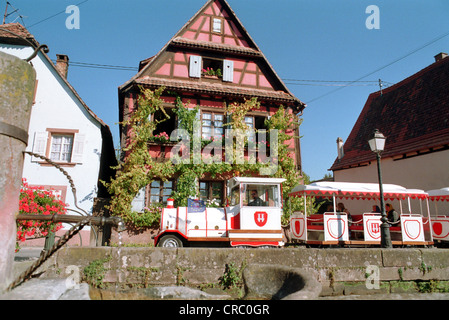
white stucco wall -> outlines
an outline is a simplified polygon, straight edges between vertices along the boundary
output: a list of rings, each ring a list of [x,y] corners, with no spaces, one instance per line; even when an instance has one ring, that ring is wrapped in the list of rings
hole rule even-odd
[[[445,187],[449,187],[449,150],[447,150],[395,161],[391,158],[386,158],[381,160],[382,177],[383,183],[397,184],[409,189],[421,189],[426,191]],[[335,181],[344,182],[367,182],[378,183],[377,165],[376,161],[372,161],[369,166],[334,171],[334,177]],[[350,211],[359,213],[359,211],[364,210],[371,209],[371,207],[366,208],[366,203],[364,204],[360,201],[345,201]],[[449,202],[438,202],[438,214],[445,214],[449,215]],[[416,201],[412,201],[412,209],[420,209],[419,205]],[[435,212],[434,203],[429,204],[431,212]],[[407,205],[406,201],[403,201],[403,207]],[[395,209],[399,209],[398,201]]]
[[[93,199],[97,194],[97,185],[102,144],[101,127],[99,122],[90,115],[45,57],[41,53],[31,61],[36,70],[38,83],[35,102],[32,108],[29,130],[28,151],[33,151],[35,132],[44,132],[49,128],[76,130],[81,134],[85,135],[82,163],[71,167],[63,167],[73,179],[77,193],[78,206],[90,213],[92,213]],[[30,156],[26,155],[23,173],[23,177],[27,179],[28,183],[34,185],[48,185],[67,186],[66,201],[70,208],[76,209],[74,205],[74,199],[67,178],[58,170],[51,166],[44,166],[36,162],[32,162]],[[29,57],[34,50],[28,47],[1,44],[0,51],[17,56],[23,59]]]

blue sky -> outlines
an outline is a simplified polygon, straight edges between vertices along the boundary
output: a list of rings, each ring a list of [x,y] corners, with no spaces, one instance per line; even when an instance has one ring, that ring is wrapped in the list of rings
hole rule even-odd
[[[308,105],[302,117],[301,138],[303,169],[313,180],[322,178],[337,156],[336,140],[339,136],[346,140],[370,93],[379,90],[376,80],[381,79],[389,84],[396,83],[424,68],[434,61],[434,55],[440,52],[449,52],[449,1],[445,0],[271,0],[227,0],[232,8],[279,75],[284,80],[293,94]],[[9,0],[13,7],[20,10],[7,18],[7,22],[21,21],[17,14],[22,15],[24,24],[40,43],[49,45],[51,60],[57,53],[67,54],[72,62],[132,67],[137,67],[139,61],[155,55],[185,23],[202,7],[207,0],[40,0]],[[114,137],[114,144],[118,146],[118,87],[132,77],[137,71],[81,67],[73,65],[69,69],[68,79],[91,109],[110,126]],[[80,12],[80,29],[66,29],[66,20],[70,15],[65,13],[66,6],[78,4]],[[365,23],[370,14],[365,12],[369,4],[379,7],[380,29],[368,29]],[[0,12],[4,12],[6,1],[0,0]],[[355,83],[343,82],[361,80]]]

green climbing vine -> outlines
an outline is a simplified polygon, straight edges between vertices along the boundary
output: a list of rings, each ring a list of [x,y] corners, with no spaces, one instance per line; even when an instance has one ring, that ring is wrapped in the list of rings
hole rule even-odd
[[[129,118],[121,123],[128,131],[130,136],[127,144],[122,150],[125,155],[124,160],[115,167],[117,171],[116,177],[109,183],[103,182],[112,196],[110,204],[108,208],[115,215],[121,216],[127,224],[130,224],[137,228],[143,228],[157,225],[160,216],[159,211],[150,208],[142,213],[138,213],[132,210],[132,201],[141,189],[156,179],[166,180],[168,176],[174,174],[174,169],[171,163],[163,163],[154,161],[151,157],[148,151],[148,142],[153,135],[153,132],[158,125],[169,118],[163,107],[163,103],[160,97],[165,88],[162,87],[154,91],[141,89],[141,94],[138,99],[138,107],[131,114]],[[160,110],[165,116],[165,118],[157,121],[150,121],[150,115]]]
[[[196,182],[207,173],[213,178],[227,174],[246,176],[252,176],[268,165],[258,162],[244,161],[243,163],[219,161],[213,162],[195,161],[195,152],[190,152],[189,158],[179,163],[168,162],[157,162],[151,158],[148,148],[148,142],[160,139],[160,135],[155,137],[153,133],[159,125],[170,118],[164,108],[161,96],[165,89],[162,87],[154,91],[142,88],[138,100],[138,105],[127,120],[120,124],[129,132],[127,144],[123,149],[124,159],[116,168],[117,176],[109,183],[104,183],[112,195],[112,199],[109,208],[113,214],[121,216],[127,223],[137,228],[157,227],[160,219],[160,208],[154,207],[145,208],[144,212],[136,212],[132,210],[132,201],[140,190],[151,183],[154,179],[165,181],[171,177],[177,177],[176,189],[171,195],[177,206],[187,206],[187,201],[189,197],[197,198],[200,194]],[[267,130],[278,130],[278,139],[271,148],[278,147],[278,167],[273,176],[288,179],[283,185],[284,198],[289,202],[288,210],[284,210],[287,215],[301,207],[301,200],[291,200],[286,197],[293,187],[300,183],[302,178],[296,170],[295,164],[289,153],[288,143],[300,137],[291,136],[301,123],[300,119],[281,106],[276,114],[272,115],[265,123]],[[174,111],[178,118],[179,129],[186,130],[189,136],[190,150],[193,150],[194,144],[200,139],[202,149],[212,141],[201,141],[201,136],[197,134],[199,107],[187,108],[177,95]],[[240,103],[231,103],[226,108],[229,122],[224,125],[241,132],[246,132],[249,128],[245,122],[245,116],[249,111],[260,109],[260,104],[255,97]],[[157,119],[150,121],[152,115],[157,112],[163,115],[162,119]],[[220,142],[214,141],[220,148],[224,146],[224,136]],[[234,137],[233,148],[239,139]]]

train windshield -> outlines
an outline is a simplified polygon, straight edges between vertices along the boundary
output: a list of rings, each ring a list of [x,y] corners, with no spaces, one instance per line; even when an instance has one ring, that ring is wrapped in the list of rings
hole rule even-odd
[[[243,206],[252,206],[275,207],[281,207],[280,198],[278,185],[273,185],[243,184],[242,197]]]

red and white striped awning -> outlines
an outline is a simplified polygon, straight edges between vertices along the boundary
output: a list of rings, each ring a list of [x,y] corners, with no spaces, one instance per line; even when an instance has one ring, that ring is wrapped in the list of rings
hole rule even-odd
[[[443,188],[434,190],[427,191],[427,192],[429,195],[429,200],[436,201],[449,201],[449,187],[445,187],[447,188]]]
[[[307,185],[299,185],[293,189],[289,195],[292,196],[305,196],[303,195],[318,197],[333,197],[334,195],[339,198],[368,200],[375,199],[379,199],[380,197],[379,185],[375,183],[363,183],[341,182],[317,182]],[[395,199],[405,199],[409,198],[414,199],[424,199],[428,198],[428,193],[422,190],[416,189],[407,189],[399,185],[387,184],[383,184],[383,188],[384,198],[392,200]]]

